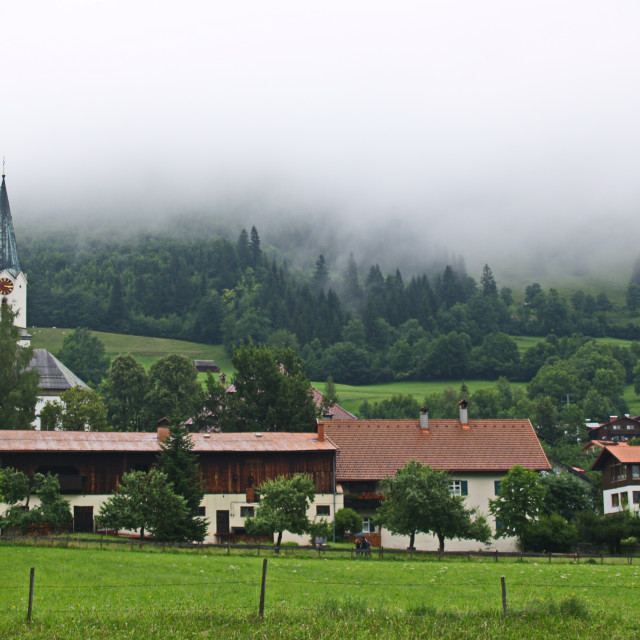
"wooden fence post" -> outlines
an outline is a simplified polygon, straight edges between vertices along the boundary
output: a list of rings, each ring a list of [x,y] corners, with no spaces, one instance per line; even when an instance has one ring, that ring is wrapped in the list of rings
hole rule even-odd
[[[501,578],[502,595],[503,615],[507,615],[508,610],[507,605],[507,600],[506,587],[505,578],[503,575]]]
[[[30,573],[30,579],[29,594],[28,603],[27,622],[31,622],[32,616],[33,595],[34,589],[34,578],[35,568],[31,568]]]
[[[498,551],[496,548],[495,555],[495,562],[498,562]]]
[[[268,559],[264,557],[263,562],[262,577],[261,586],[261,590],[259,608],[259,616],[262,621],[264,613],[266,583],[267,567]]]

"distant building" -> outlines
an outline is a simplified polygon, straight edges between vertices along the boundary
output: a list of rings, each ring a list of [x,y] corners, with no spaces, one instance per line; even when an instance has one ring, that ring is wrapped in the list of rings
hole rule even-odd
[[[611,416],[609,421],[593,426],[589,426],[589,439],[595,441],[605,441],[624,442],[634,438],[640,438],[640,420],[636,417],[632,417],[628,416]]]
[[[626,510],[640,511],[640,446],[630,446],[625,442],[606,442],[600,441],[602,451],[590,469],[602,472],[603,506],[605,514],[614,513]]]
[[[206,372],[216,373],[220,373],[220,368],[216,365],[214,360],[194,360],[193,362],[196,369],[199,372],[208,373]]]
[[[22,338],[21,345],[29,345],[30,336],[27,330],[27,276],[21,269],[18,257],[17,246],[5,180],[5,176],[3,172],[0,188],[0,306],[10,305],[16,314],[15,323],[20,329]]]
[[[89,389],[88,385],[84,382],[46,349],[34,349],[34,356],[28,369],[37,369],[40,374],[38,399],[36,407],[36,418],[34,425],[37,430],[41,427],[40,418],[41,410],[47,402],[57,401],[62,403],[61,394],[77,386],[85,389]]]

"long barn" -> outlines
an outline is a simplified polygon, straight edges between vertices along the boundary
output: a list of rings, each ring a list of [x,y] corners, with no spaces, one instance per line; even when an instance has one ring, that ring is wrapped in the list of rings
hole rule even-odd
[[[206,492],[201,505],[201,514],[209,519],[208,541],[228,541],[243,537],[245,517],[253,514],[257,505],[256,488],[265,481],[283,475],[289,476],[303,472],[310,474],[316,486],[316,498],[309,511],[310,518],[322,516],[332,520],[336,510],[342,507],[342,495],[335,491],[335,463],[337,446],[315,433],[242,432],[190,434],[197,454]],[[160,428],[157,433],[37,431],[0,431],[0,456],[3,466],[15,468],[28,474],[51,472],[59,476],[62,494],[71,503],[75,531],[94,531],[94,518],[101,505],[115,490],[124,473],[134,470],[147,471],[155,464],[162,440],[168,437],[168,428]]]

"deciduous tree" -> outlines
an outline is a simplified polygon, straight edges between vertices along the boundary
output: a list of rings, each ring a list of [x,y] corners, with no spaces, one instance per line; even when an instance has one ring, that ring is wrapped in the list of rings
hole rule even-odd
[[[489,507],[497,522],[495,538],[517,536],[521,550],[526,550],[526,530],[529,523],[538,519],[543,511],[544,506],[545,488],[542,484],[538,475],[535,471],[529,470],[519,465],[514,465],[501,481],[498,497],[489,501]]]
[[[447,472],[436,470],[413,460],[397,472],[395,478],[385,478],[381,484],[385,498],[376,513],[376,522],[384,526],[393,533],[410,537],[410,548],[414,548],[415,533],[431,533],[437,536],[440,552],[444,551],[446,539],[459,538],[486,541],[490,538],[490,531],[483,516],[476,516],[475,510],[466,508],[463,495],[453,495],[450,486],[451,479]]]
[[[14,323],[15,314],[9,305],[3,305],[0,311],[0,429],[30,429],[35,416],[35,410],[38,393],[39,372],[35,369],[29,370],[28,367],[33,357],[33,348],[18,346],[18,342],[20,338],[20,330]]]
[[[104,431],[107,423],[107,413],[103,400],[97,392],[77,386],[64,392],[60,395],[63,405],[60,421],[61,429],[68,431],[83,431],[87,429],[91,431]]]
[[[134,471],[124,474],[114,494],[101,505],[99,514],[96,518],[96,524],[101,527],[118,529],[139,530],[142,539],[146,530],[162,540],[183,539],[173,537],[173,523],[182,521],[186,516],[187,509],[184,499],[175,493],[167,475],[153,468],[150,472]]]
[[[236,418],[237,429],[244,430],[273,431],[305,431],[314,430],[317,411],[313,400],[310,383],[304,371],[302,363],[291,349],[272,349],[250,343],[236,348],[232,360],[236,371],[233,378],[235,393],[228,408]]]
[[[106,355],[104,344],[86,328],[78,328],[64,338],[62,347],[56,356],[79,377],[90,386],[97,386],[105,376],[109,366],[109,359]]]
[[[264,482],[260,487],[260,501],[254,517],[246,519],[245,524],[247,532],[254,534],[278,534],[276,545],[280,547],[284,530],[299,535],[309,532],[310,522],[307,515],[307,510],[315,498],[315,486],[309,474],[297,474],[289,478],[283,476]]]
[[[116,357],[111,364],[107,377],[101,389],[106,405],[109,424],[118,431],[144,431],[146,426],[145,413],[145,401],[149,388],[149,380],[146,370],[129,354],[124,354]]]

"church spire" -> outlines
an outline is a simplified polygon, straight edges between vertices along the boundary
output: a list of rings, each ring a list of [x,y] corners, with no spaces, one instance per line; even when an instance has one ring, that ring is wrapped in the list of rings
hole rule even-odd
[[[2,182],[0,188],[0,272],[6,270],[11,271],[15,277],[21,270],[18,258],[17,247],[9,203],[5,181],[4,167],[3,166]]]

